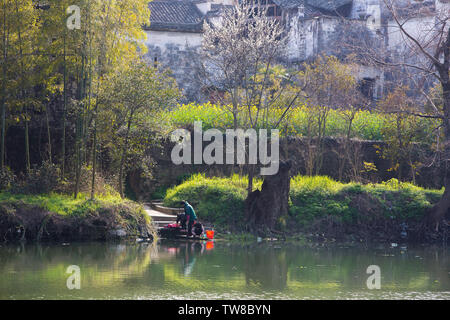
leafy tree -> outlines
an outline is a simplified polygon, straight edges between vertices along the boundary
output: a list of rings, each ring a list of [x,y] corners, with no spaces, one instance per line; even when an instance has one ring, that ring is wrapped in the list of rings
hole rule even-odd
[[[102,117],[110,119],[110,126],[113,130],[111,137],[114,137],[110,142],[116,147],[115,157],[118,162],[118,183],[119,191],[122,197],[124,196],[123,183],[124,174],[127,160],[131,153],[142,153],[146,144],[138,143],[133,143],[133,138],[141,139],[143,138],[139,131],[148,119],[156,115],[156,111],[175,105],[179,96],[179,92],[175,84],[174,80],[167,71],[160,71],[156,68],[150,67],[141,59],[136,59],[130,63],[119,68],[105,79],[104,89],[99,97],[102,107]],[[130,150],[132,145],[136,148]]]
[[[409,113],[418,117],[436,119],[441,119],[443,139],[441,146],[442,159],[446,167],[449,168],[450,154],[450,27],[450,13],[448,5],[442,1],[436,7],[434,20],[432,24],[424,24],[418,25],[413,22],[422,18],[423,12],[407,6],[405,3],[392,0],[383,0],[385,11],[386,26],[392,31],[400,42],[398,46],[403,46],[409,54],[396,54],[390,51],[372,47],[368,44],[362,45],[365,52],[365,61],[383,67],[388,71],[402,75],[409,80],[411,89],[423,96],[426,103],[433,106],[429,113],[424,113],[422,108]],[[444,182],[445,191],[440,201],[427,213],[424,225],[434,226],[438,230],[440,222],[445,220],[450,208],[450,170],[446,171]],[[433,99],[429,89],[429,83],[438,82],[441,88],[441,98],[442,104],[440,108],[433,104]],[[395,77],[396,81],[400,81],[399,77]]]
[[[298,99],[301,91],[292,85],[295,80],[296,73],[289,73],[284,69],[276,66],[280,63],[286,41],[282,26],[279,21],[268,16],[267,7],[262,5],[259,1],[242,1],[230,9],[225,11],[218,24],[211,25],[204,23],[204,38],[202,46],[202,54],[203,86],[211,91],[218,90],[224,92],[224,95],[217,95],[222,105],[230,106],[229,110],[233,117],[233,128],[237,129],[240,115],[247,120],[246,128],[268,128],[269,113],[279,101],[278,108],[284,108],[276,124],[269,125],[271,129],[276,129],[287,115]],[[252,192],[253,187],[254,165],[249,165],[249,176],[248,195]],[[288,88],[296,90],[284,90]]]
[[[305,103],[313,107],[313,111],[308,118],[308,134],[306,154],[305,156],[309,175],[313,174],[315,167],[315,174],[319,174],[323,160],[323,144],[327,126],[328,116],[331,109],[338,109],[346,122],[346,134],[336,153],[340,162],[339,167],[339,179],[343,178],[344,170],[346,163],[350,163],[353,170],[358,167],[358,162],[354,157],[356,152],[355,147],[351,142],[353,121],[358,110],[367,107],[368,103],[362,96],[358,88],[358,84],[354,74],[357,69],[356,65],[350,62],[344,63],[334,56],[319,56],[316,60],[311,63],[304,63],[303,68],[299,76],[304,84],[304,89]],[[350,56],[347,61],[352,61]]]

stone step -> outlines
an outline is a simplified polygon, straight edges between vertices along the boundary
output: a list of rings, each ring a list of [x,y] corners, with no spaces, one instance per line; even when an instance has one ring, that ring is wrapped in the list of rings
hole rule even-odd
[[[164,226],[168,224],[174,223],[177,221],[173,220],[163,220],[159,221],[152,221],[158,226]]]
[[[156,222],[159,221],[176,221],[176,216],[170,216],[166,215],[162,216],[150,215],[152,219],[152,221]]]
[[[153,204],[152,207],[155,210],[162,213],[176,215],[184,212],[184,209],[182,208],[176,208],[164,207],[158,204]]]
[[[159,200],[154,200],[149,203],[144,203],[144,206],[151,209],[162,213],[176,215],[184,212],[184,208],[175,208],[167,207],[163,206],[163,202]]]

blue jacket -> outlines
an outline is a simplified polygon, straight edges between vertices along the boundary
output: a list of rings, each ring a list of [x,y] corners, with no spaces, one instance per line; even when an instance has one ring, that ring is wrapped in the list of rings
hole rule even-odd
[[[189,215],[189,219],[192,221],[197,220],[197,217],[195,212],[193,208],[190,204],[186,202],[184,208],[186,216],[187,218]]]

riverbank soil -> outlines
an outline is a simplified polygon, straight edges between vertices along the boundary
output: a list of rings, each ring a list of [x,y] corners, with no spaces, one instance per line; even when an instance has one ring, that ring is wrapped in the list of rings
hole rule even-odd
[[[126,204],[105,205],[94,211],[90,210],[77,214],[63,215],[46,210],[36,205],[31,205],[19,201],[15,202],[6,202],[0,203],[0,241],[16,241],[20,240],[35,241],[64,241],[107,240],[134,238],[140,237],[153,239],[155,232],[152,227],[149,218],[142,214],[136,205]]]

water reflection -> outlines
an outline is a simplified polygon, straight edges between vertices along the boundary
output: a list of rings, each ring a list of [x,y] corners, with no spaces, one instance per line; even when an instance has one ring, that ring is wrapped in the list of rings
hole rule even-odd
[[[293,299],[318,298],[450,298],[450,290],[448,249],[434,248],[394,248],[390,247],[369,249],[333,248],[307,248],[294,245],[266,243],[257,243],[249,245],[234,245],[226,243],[167,241],[158,244],[113,244],[95,243],[44,245],[29,245],[21,244],[0,246],[0,299],[32,299],[36,298],[51,299],[94,298],[99,299],[118,298],[171,299],[195,298],[258,299],[285,298]],[[381,290],[368,290],[366,286],[366,268],[374,264],[380,266],[382,275]],[[69,265],[78,265],[81,270],[82,290],[68,290],[66,286],[66,270]]]
[[[205,249],[206,243],[202,242],[187,241],[183,242],[179,242],[167,243],[159,248],[162,252],[166,252],[179,262],[181,273],[185,276],[189,276],[192,272],[194,268],[197,258],[202,255]]]
[[[285,250],[280,250],[273,247],[255,248],[250,248],[246,249],[246,254],[244,258],[244,266],[246,282],[248,286],[256,285],[263,289],[272,290],[279,290],[281,291],[286,288],[287,284],[288,264],[286,252]]]

